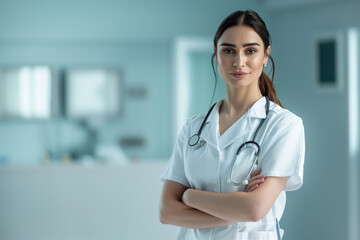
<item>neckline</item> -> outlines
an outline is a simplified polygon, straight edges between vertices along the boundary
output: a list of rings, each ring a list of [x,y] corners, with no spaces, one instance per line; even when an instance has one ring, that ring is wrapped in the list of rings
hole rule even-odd
[[[247,118],[249,121],[250,123],[250,112],[253,112],[257,105],[260,104],[265,97],[266,96],[263,96],[253,103],[250,108],[248,108],[246,112],[238,118],[221,134],[220,133],[220,109],[223,103],[224,103],[224,99],[220,100],[217,109],[217,134],[218,138],[220,138],[226,134],[230,129],[234,128],[240,123],[238,122],[243,122],[243,119]]]

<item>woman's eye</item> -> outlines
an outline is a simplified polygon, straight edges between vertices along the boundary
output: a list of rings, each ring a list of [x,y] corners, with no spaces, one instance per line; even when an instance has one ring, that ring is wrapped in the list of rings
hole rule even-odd
[[[231,49],[225,49],[222,51],[226,54],[232,54],[235,52]]]
[[[248,54],[252,54],[256,52],[256,49],[249,49],[245,52]]]

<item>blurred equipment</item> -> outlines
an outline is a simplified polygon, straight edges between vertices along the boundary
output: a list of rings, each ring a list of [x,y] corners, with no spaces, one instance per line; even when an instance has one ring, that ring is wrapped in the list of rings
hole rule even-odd
[[[106,145],[103,144],[96,146],[95,154],[98,159],[100,159],[101,162],[108,163],[125,164],[129,162],[128,158],[120,147],[114,144],[110,144]]]

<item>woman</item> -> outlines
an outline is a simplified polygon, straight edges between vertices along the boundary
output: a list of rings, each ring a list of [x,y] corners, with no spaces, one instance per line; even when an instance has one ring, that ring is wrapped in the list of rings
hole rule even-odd
[[[277,97],[272,82],[263,71],[263,67],[270,59],[274,68],[271,56],[270,36],[263,20],[253,11],[236,11],[228,16],[220,25],[214,39],[214,59],[226,87],[226,98],[216,104],[208,113],[192,117],[184,126],[179,136],[171,158],[161,177],[164,181],[160,210],[160,219],[162,223],[180,226],[177,239],[280,239],[283,233],[278,224],[285,207],[285,191],[297,190],[302,185],[305,145],[302,119],[282,107]],[[238,148],[247,140],[252,147]],[[249,179],[249,171],[253,174],[248,185],[246,179]],[[263,175],[259,175],[261,170]]]

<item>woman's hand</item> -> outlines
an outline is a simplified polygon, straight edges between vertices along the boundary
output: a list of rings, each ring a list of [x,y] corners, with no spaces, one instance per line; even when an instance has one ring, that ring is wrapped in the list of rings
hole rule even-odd
[[[251,176],[248,184],[246,188],[245,192],[251,192],[258,188],[260,184],[262,184],[265,180],[265,175],[260,175],[260,174],[262,170],[260,169],[256,170]]]
[[[189,189],[188,189],[186,190],[185,190],[182,196],[182,200],[181,198],[182,204],[183,202],[186,206],[187,204],[187,194]]]
[[[265,175],[260,175],[260,174],[262,170],[261,169],[257,169],[251,176],[249,182],[246,188],[245,192],[251,192],[258,188],[260,185],[261,184],[265,182]],[[188,205],[188,197],[189,191],[193,190],[189,188],[190,189],[185,190],[185,191],[183,194],[181,199],[184,204],[187,205]]]

